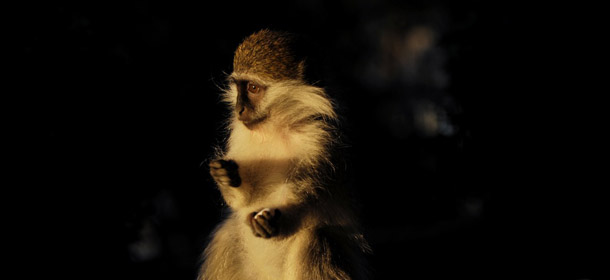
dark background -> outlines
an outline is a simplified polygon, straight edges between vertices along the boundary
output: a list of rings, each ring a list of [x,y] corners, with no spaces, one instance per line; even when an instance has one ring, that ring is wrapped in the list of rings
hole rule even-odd
[[[321,82],[339,105],[348,151],[350,185],[359,199],[364,231],[375,252],[369,259],[376,279],[550,279],[597,279],[603,250],[601,208],[595,188],[604,186],[583,174],[588,161],[576,154],[588,152],[585,141],[569,142],[588,135],[572,131],[551,139],[542,137],[556,128],[545,109],[554,106],[550,99],[539,105],[536,64],[544,50],[537,42],[546,38],[549,29],[534,24],[540,15],[511,1],[387,1],[330,1],[185,3],[146,1],[22,4],[10,29],[16,33],[18,66],[13,69],[19,111],[8,121],[18,124],[19,162],[26,169],[15,187],[25,202],[14,208],[20,260],[25,260],[24,275],[53,274],[64,278],[151,279],[194,279],[208,235],[221,218],[222,200],[205,168],[200,167],[222,140],[220,132],[225,111],[217,98],[226,74],[231,72],[233,51],[244,37],[264,27],[309,35],[322,49],[319,71]],[[559,191],[558,183],[568,184],[568,191]],[[575,144],[576,152],[566,148],[565,143]]]

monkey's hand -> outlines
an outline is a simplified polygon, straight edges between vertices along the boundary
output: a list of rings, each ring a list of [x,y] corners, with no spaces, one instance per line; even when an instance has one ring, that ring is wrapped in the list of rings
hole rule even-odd
[[[241,179],[238,172],[238,166],[236,162],[232,160],[214,160],[209,164],[210,170],[210,174],[219,185],[235,187],[239,187],[241,184]]]
[[[254,212],[249,215],[247,223],[251,228],[255,236],[259,237],[268,238],[272,237],[278,234],[278,222],[281,215],[281,212],[277,209],[264,208],[258,212]]]

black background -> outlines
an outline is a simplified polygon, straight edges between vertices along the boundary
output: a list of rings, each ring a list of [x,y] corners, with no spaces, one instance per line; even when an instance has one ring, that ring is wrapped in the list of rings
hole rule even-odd
[[[208,235],[221,218],[222,200],[205,168],[199,166],[213,154],[213,147],[222,141],[221,127],[226,112],[217,98],[226,74],[231,72],[233,51],[244,37],[264,27],[308,35],[319,44],[325,55],[319,71],[323,84],[339,105],[348,153],[350,184],[359,199],[363,226],[375,253],[369,258],[376,279],[490,279],[511,278],[597,279],[603,258],[594,254],[603,252],[601,207],[596,190],[604,184],[587,178],[587,142],[570,140],[595,136],[573,131],[547,138],[566,118],[557,119],[546,108],[556,109],[550,98],[540,105],[537,68],[548,29],[533,24],[542,15],[514,2],[464,1],[388,1],[330,1],[185,3],[147,1],[23,4],[10,28],[16,34],[18,64],[8,78],[18,85],[9,96],[16,97],[17,111],[7,120],[16,126],[18,160],[13,164],[25,171],[12,186],[24,200],[7,212],[18,222],[12,228],[18,237],[16,259],[25,261],[24,276],[53,274],[64,278],[151,279],[194,279]],[[387,52],[404,53],[402,41],[421,27],[435,35],[413,72],[401,72],[405,65]],[[426,130],[417,117],[426,112],[437,116],[444,129]],[[567,184],[568,191],[559,191],[559,183]],[[581,112],[573,105],[571,113]]]

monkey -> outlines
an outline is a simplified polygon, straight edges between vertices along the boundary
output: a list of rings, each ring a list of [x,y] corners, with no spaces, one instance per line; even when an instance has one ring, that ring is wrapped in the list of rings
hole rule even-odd
[[[198,280],[224,279],[367,279],[366,255],[372,251],[361,232],[345,185],[335,178],[338,172],[332,159],[339,141],[335,106],[324,89],[310,84],[305,78],[307,57],[299,53],[296,36],[290,33],[263,29],[245,38],[234,53],[233,71],[227,78],[228,87],[222,91],[222,100],[229,108],[226,142],[209,163],[210,172],[228,208],[227,216],[214,231],[204,252]]]

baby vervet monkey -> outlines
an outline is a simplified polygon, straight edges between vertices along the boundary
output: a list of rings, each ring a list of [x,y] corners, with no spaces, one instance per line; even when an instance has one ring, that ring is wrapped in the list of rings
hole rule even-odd
[[[228,123],[229,136],[225,148],[209,164],[210,172],[230,210],[228,217],[217,227],[205,251],[199,279],[366,279],[364,253],[371,251],[359,230],[350,206],[347,192],[336,178],[333,157],[338,135],[334,124],[337,118],[333,105],[323,89],[309,84],[305,80],[305,58],[297,56],[294,36],[286,33],[262,30],[247,37],[236,50],[233,65],[233,72],[228,78],[228,87],[223,94],[223,101],[233,110]]]

